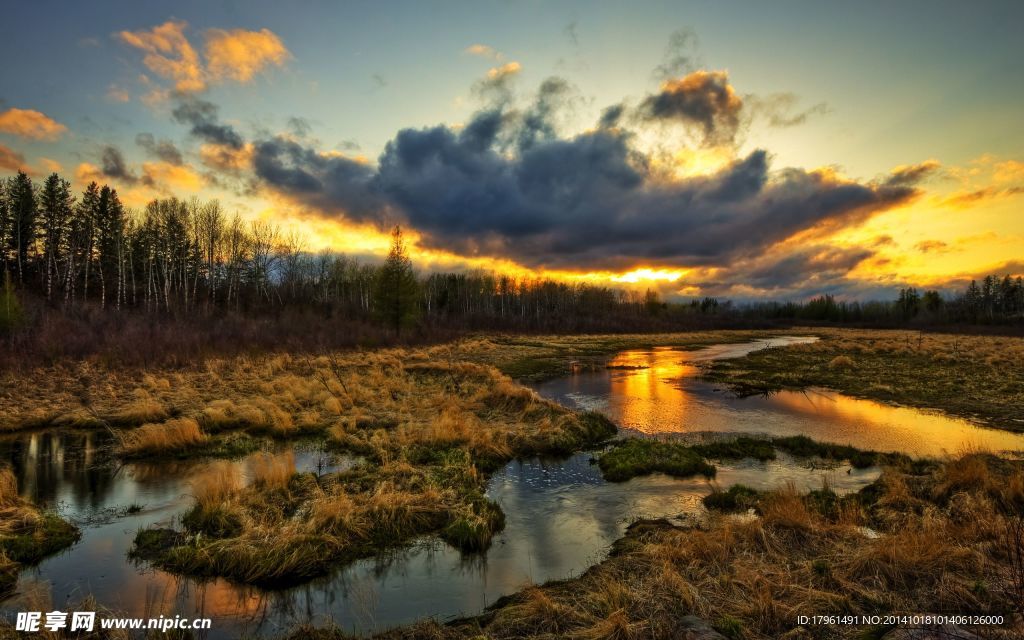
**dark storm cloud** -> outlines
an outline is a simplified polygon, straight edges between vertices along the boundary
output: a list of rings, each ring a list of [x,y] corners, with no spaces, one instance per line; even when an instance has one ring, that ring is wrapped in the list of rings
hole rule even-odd
[[[665,85],[633,109],[622,103],[606,109],[597,128],[571,137],[560,134],[556,124],[574,99],[569,84],[558,78],[547,79],[530,103],[518,109],[508,95],[498,95],[463,125],[400,129],[387,144],[374,165],[331,151],[320,151],[315,140],[258,133],[251,146],[251,187],[284,195],[324,216],[384,226],[401,221],[419,232],[421,245],[462,255],[487,255],[512,259],[526,266],[583,270],[624,270],[643,264],[686,267],[709,266],[726,271],[734,264],[764,265],[749,262],[796,233],[805,233],[811,242],[825,232],[851,225],[917,196],[916,184],[936,169],[930,164],[903,168],[871,182],[844,181],[828,171],[772,170],[768,152],[757,149],[710,175],[667,180],[663,166],[636,146],[640,138],[631,128],[651,118],[693,123],[711,139],[733,135],[742,103],[723,72],[695,72]],[[756,271],[753,277],[765,286],[792,281],[802,269],[837,274],[871,254],[817,251]],[[214,104],[192,98],[175,108],[175,117],[203,139],[235,149],[250,148],[234,129],[221,123]],[[491,74],[503,91],[513,72]]]
[[[135,140],[136,144],[145,150],[152,156],[170,164],[181,166],[183,163],[183,158],[181,153],[177,148],[172,141],[164,139],[157,141],[151,133],[141,133],[136,136]]]
[[[597,126],[604,129],[613,128],[617,126],[625,113],[626,109],[625,105],[621,104],[617,104],[605,108],[602,112]]]
[[[129,168],[120,150],[116,147],[108,145],[102,149],[100,160],[100,169],[104,176],[112,179],[116,179],[124,183],[133,183],[139,179]]]
[[[374,173],[373,167],[339,155],[320,153],[293,140],[276,137],[258,142],[254,145],[252,163],[256,178],[282,192],[326,211],[346,210],[365,218],[382,210],[382,204],[376,197],[369,185]]]
[[[553,140],[556,136],[554,116],[567,105],[572,91],[568,82],[561,78],[551,76],[540,85],[536,101],[524,112],[518,134],[517,146],[521,149],[527,149],[540,142]]]
[[[897,167],[887,179],[886,184],[893,186],[903,186],[916,184],[927,178],[931,177],[941,169],[940,163],[934,160],[929,160],[924,162],[912,165]]]
[[[755,266],[734,275],[746,284],[762,289],[776,290],[808,285],[810,280],[820,287],[822,283],[845,278],[847,273],[861,263],[874,256],[874,252],[868,249],[858,248],[840,248],[810,247],[791,252],[775,260]]]
[[[533,143],[511,154],[501,144],[502,138],[518,139],[525,120],[510,118],[499,109],[481,111],[459,131],[446,126],[401,130],[382,152],[376,169],[341,156],[326,156],[292,141],[277,139],[257,143],[254,163],[257,175],[266,186],[288,194],[328,214],[359,221],[403,220],[421,233],[423,245],[468,255],[482,251],[516,260],[526,265],[582,269],[620,269],[642,262],[679,265],[723,265],[736,258],[754,254],[791,235],[823,224],[843,226],[910,199],[917,191],[908,184],[839,182],[823,173],[789,169],[771,174],[766,151],[757,150],[713,175],[668,182],[655,178],[646,156],[632,148],[629,132],[601,129],[568,138],[530,137]]]
[[[660,91],[645,98],[638,107],[637,114],[640,118],[650,121],[685,124],[700,127],[706,144],[720,144],[732,142],[740,126],[743,101],[730,84],[727,73],[722,71],[697,71],[680,78],[669,80],[663,83]]]
[[[218,108],[214,103],[190,96],[181,98],[179,104],[172,110],[172,116],[178,123],[190,125],[190,134],[207,142],[225,146],[235,149],[240,149],[243,145],[243,138],[233,127],[219,122]]]

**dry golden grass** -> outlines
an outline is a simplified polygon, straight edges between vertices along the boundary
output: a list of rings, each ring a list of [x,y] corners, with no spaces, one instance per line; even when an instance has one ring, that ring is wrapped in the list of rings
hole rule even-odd
[[[285,488],[295,471],[295,462],[293,452],[289,451],[282,454],[261,453],[249,458],[249,466],[253,484],[258,487],[266,489]]]
[[[619,638],[646,639],[687,637],[696,617],[706,620],[728,637],[756,640],[806,636],[799,631],[796,616],[809,614],[968,613],[1012,615],[1018,599],[1007,558],[1006,527],[1021,516],[994,503],[989,492],[997,485],[1002,496],[1023,463],[1010,464],[982,454],[970,454],[948,461],[930,476],[905,476],[890,468],[879,487],[844,500],[850,513],[833,516],[818,510],[812,497],[799,495],[790,484],[768,493],[758,502],[762,517],[749,520],[715,515],[705,528],[679,528],[663,522],[634,525],[625,539],[616,543],[610,558],[576,579],[525,589],[482,617],[443,628],[426,624],[381,634],[379,638]],[[953,513],[936,500],[949,477],[959,479],[951,501],[964,513]],[[825,638],[864,638],[865,626],[832,626]],[[923,514],[910,520],[897,513],[909,498],[923,506]],[[988,628],[986,637],[1011,638],[1016,630]],[[868,538],[862,527],[865,521],[882,534]],[[978,464],[985,465],[987,473],[978,473]]]
[[[8,467],[0,467],[0,598],[13,587],[21,570],[27,565],[33,564],[73,543],[79,536],[78,529],[53,513],[43,512],[19,495],[16,477]]]
[[[707,376],[746,391],[763,391],[783,388],[828,387],[848,394],[917,407],[938,409],[967,418],[984,420],[993,426],[1015,431],[1024,431],[1024,421],[1018,408],[1024,404],[1024,338],[930,333],[908,331],[813,328],[799,333],[811,333],[822,338],[818,342],[755,352],[744,358],[705,363]]]
[[[162,421],[172,414],[194,418],[210,433],[223,429],[246,428],[277,436],[326,428],[356,420],[375,420],[417,391],[408,373],[418,367],[451,370],[457,378],[492,367],[529,378],[538,371],[554,374],[567,371],[572,360],[599,365],[618,349],[658,344],[692,346],[748,339],[768,332],[716,332],[623,336],[477,337],[426,348],[394,348],[368,352],[354,351],[311,356],[277,354],[205,360],[187,369],[138,371],[108,368],[96,363],[65,364],[17,374],[0,374],[0,431],[49,424],[66,424],[92,428],[105,422],[127,426]],[[508,381],[496,381],[498,394],[529,393]],[[459,394],[455,386],[449,392]]]
[[[336,418],[329,432],[330,444],[366,456],[367,463],[351,471],[319,477],[295,473],[292,458],[266,455],[253,457],[250,469],[251,485],[245,489],[211,471],[211,488],[196,490],[196,506],[182,518],[183,530],[171,537],[144,531],[136,540],[138,553],[166,568],[183,573],[229,576],[238,580],[277,585],[305,580],[328,571],[337,564],[430,532],[463,549],[482,550],[504,523],[500,510],[483,495],[488,470],[496,468],[516,453],[567,452],[610,436],[615,430],[605,419],[566,410],[517,385],[491,366],[468,363],[441,364],[403,363],[386,354],[368,354],[362,367],[338,375],[336,368],[328,372],[346,394],[337,406],[347,406],[345,419]],[[272,387],[282,405],[315,412],[329,385],[317,387],[286,373],[280,378],[254,383],[266,393]],[[244,403],[222,401],[206,406],[202,419],[205,425],[235,421]],[[264,364],[263,373],[279,373],[292,362],[283,357]],[[192,542],[180,535],[203,534]],[[222,367],[216,375],[227,377]]]
[[[193,479],[191,486],[192,494],[198,506],[203,509],[207,510],[216,508],[228,501],[231,497],[241,489],[242,483],[236,466],[227,462],[219,461],[209,464],[205,472]]]
[[[40,519],[40,514],[38,509],[19,495],[17,480],[13,472],[8,467],[0,467],[0,536],[17,534],[31,528],[37,524]]]
[[[203,445],[209,440],[194,418],[175,418],[162,423],[146,424],[136,429],[124,433],[121,438],[121,447],[125,454],[134,456],[143,455],[157,455],[182,451]]]

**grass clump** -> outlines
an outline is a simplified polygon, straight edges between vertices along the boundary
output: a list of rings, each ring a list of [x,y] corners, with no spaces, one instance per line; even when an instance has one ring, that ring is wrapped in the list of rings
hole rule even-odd
[[[742,436],[737,438],[693,445],[691,449],[703,457],[710,459],[736,459],[751,458],[762,461],[776,459],[776,452],[771,442],[763,439]]]
[[[201,429],[194,418],[176,418],[163,423],[150,423],[125,433],[121,439],[121,448],[124,455],[134,457],[149,455],[163,455],[205,446],[209,438]]]
[[[710,478],[715,476],[715,467],[707,463],[700,454],[690,447],[681,443],[632,438],[613,444],[612,449],[598,457],[598,464],[605,478],[610,481],[621,482],[637,476],[658,472],[677,477],[688,477],[696,475],[703,475]]]
[[[715,491],[701,499],[706,509],[724,512],[743,512],[755,506],[760,495],[759,491],[741,484],[735,484],[725,491]]]
[[[0,468],[0,593],[10,591],[20,571],[26,566],[36,564],[46,557],[71,545],[79,539],[80,533],[77,528],[54,513],[42,511],[19,495],[17,489],[17,481],[10,468]]]
[[[862,469],[876,465],[882,458],[894,462],[907,456],[892,455],[882,456],[875,452],[858,449],[852,446],[818,442],[804,435],[777,437],[770,440],[770,445],[799,457],[816,457],[838,461],[847,459],[854,468]]]

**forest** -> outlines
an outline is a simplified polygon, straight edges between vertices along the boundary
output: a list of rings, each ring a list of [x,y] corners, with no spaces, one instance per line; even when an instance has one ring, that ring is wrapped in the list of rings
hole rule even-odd
[[[1024,313],[1024,286],[1020,277],[990,275],[953,295],[907,286],[895,300],[847,301],[825,294],[806,301],[736,302],[709,297],[685,301],[665,301],[660,293],[489,273],[415,273],[399,227],[394,229],[391,253],[383,263],[373,264],[328,251],[309,252],[298,235],[271,223],[229,215],[217,200],[156,199],[137,211],[124,206],[114,189],[91,182],[80,195],[56,172],[38,183],[22,171],[0,183],[0,255],[4,284],[0,297],[0,334],[11,347],[8,354],[35,355],[48,359],[93,353],[142,354],[144,361],[169,355],[187,357],[189,351],[230,351],[271,346],[345,346],[440,339],[468,329],[558,332],[664,330],[719,327],[753,327],[802,322],[891,327],[1021,323]]]

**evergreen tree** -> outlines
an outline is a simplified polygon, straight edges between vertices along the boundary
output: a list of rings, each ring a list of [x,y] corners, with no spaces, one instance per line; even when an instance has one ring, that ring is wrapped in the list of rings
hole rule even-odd
[[[8,236],[9,248],[14,254],[15,262],[19,283],[24,282],[24,277],[29,267],[28,252],[35,240],[38,209],[35,188],[30,178],[20,170],[16,176],[10,182],[8,196],[8,221],[9,227]]]
[[[419,288],[405,244],[400,226],[396,225],[391,235],[392,241],[391,248],[384,264],[378,269],[374,290],[374,307],[379,319],[392,326],[397,334],[415,322],[419,314]]]
[[[96,221],[99,214],[99,203],[100,189],[96,182],[91,182],[83,194],[73,228],[76,238],[77,249],[81,255],[77,262],[81,269],[83,276],[83,302],[88,300],[89,287],[94,261],[96,232]]]
[[[43,236],[43,282],[47,300],[51,300],[54,284],[60,282],[60,256],[67,251],[67,237],[72,214],[74,198],[71,194],[69,182],[60,178],[57,173],[53,173],[46,180],[40,194],[41,229]]]

